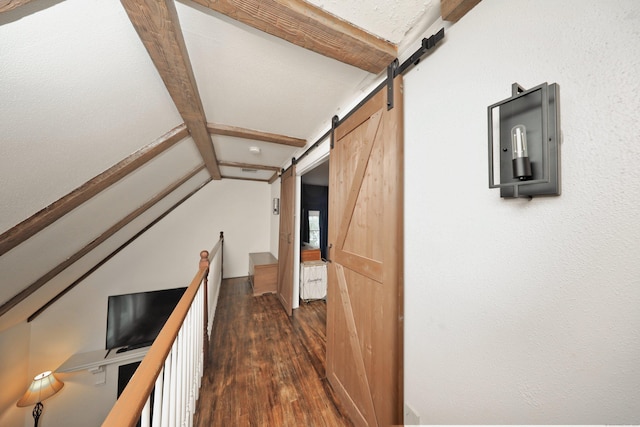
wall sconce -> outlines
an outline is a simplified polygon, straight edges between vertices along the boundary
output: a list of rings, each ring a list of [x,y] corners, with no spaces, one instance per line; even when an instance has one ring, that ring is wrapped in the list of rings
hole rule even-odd
[[[488,107],[489,151],[489,188],[500,188],[500,196],[506,198],[529,197],[544,195],[560,195],[560,137],[559,86],[555,83],[550,85],[544,83],[527,91],[515,82],[512,86],[512,96]]]
[[[273,203],[272,208],[274,216],[275,215],[279,215],[280,203],[280,199],[278,198],[273,198]]]
[[[38,427],[38,421],[43,409],[42,401],[52,396],[60,390],[64,384],[53,375],[51,371],[46,371],[36,376],[22,398],[17,403],[17,407],[24,407],[36,403],[32,412],[35,422],[34,426]]]

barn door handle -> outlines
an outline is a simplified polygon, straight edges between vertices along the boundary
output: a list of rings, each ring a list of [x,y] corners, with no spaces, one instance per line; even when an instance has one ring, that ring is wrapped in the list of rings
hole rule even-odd
[[[332,260],[328,258],[326,258],[325,261],[329,263],[332,263]],[[328,246],[329,251],[333,246],[331,242]]]

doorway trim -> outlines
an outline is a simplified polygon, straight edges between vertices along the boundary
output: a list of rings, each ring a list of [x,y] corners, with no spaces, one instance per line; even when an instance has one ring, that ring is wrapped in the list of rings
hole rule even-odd
[[[320,164],[328,160],[330,153],[330,140],[328,136],[326,139],[319,144],[315,150],[299,161],[296,165],[295,200],[295,225],[294,242],[293,285],[293,309],[299,308],[299,299],[300,261],[300,232],[301,210],[300,204],[301,200],[302,183],[301,176],[313,169]]]

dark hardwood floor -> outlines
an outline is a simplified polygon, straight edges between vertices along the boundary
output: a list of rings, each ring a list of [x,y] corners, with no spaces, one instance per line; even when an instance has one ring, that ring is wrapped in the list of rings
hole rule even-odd
[[[325,346],[326,304],[323,300],[300,305],[290,320],[286,315],[275,295],[270,294],[257,297],[251,296],[251,288],[247,278],[223,280],[211,337],[209,359],[205,369],[194,421],[196,427],[230,426],[353,426],[341,408],[325,376]]]

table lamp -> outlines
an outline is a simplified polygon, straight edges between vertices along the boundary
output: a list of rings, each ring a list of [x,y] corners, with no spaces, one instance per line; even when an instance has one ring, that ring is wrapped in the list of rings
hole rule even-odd
[[[34,426],[37,427],[39,418],[42,412],[43,406],[42,402],[56,393],[65,385],[53,375],[51,371],[46,371],[34,377],[33,381],[24,395],[17,403],[17,407],[24,407],[35,403],[35,404],[32,414],[34,418],[35,422]]]

